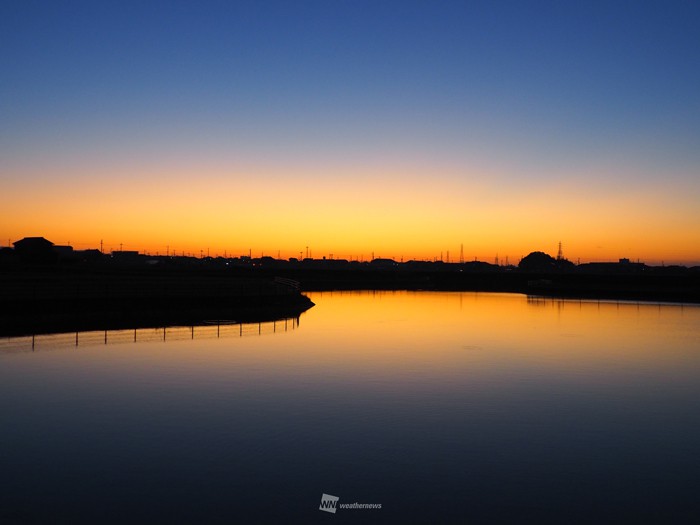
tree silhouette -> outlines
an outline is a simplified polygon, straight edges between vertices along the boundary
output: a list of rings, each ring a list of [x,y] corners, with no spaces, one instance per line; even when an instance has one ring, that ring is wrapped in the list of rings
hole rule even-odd
[[[574,268],[574,264],[565,259],[558,260],[546,253],[540,251],[536,251],[529,254],[522,259],[518,265],[519,269],[529,272],[555,272],[565,270],[569,270]]]

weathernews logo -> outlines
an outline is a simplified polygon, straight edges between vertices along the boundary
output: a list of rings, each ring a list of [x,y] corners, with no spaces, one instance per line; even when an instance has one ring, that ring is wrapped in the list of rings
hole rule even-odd
[[[382,508],[382,503],[360,503],[356,502],[352,503],[339,503],[339,497],[322,493],[319,510],[326,512],[334,513],[335,514],[338,508],[343,509],[355,510],[364,509],[372,509],[377,510]]]
[[[334,496],[323,493],[321,499],[319,510],[332,513],[336,513],[337,508],[337,504],[339,500],[339,497]]]

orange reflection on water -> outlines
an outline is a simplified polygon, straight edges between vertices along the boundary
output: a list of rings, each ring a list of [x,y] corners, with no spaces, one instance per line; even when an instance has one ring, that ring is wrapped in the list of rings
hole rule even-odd
[[[530,299],[523,295],[509,294],[421,292],[337,292],[310,295],[317,305],[308,315],[303,334],[319,344],[306,347],[304,355],[312,355],[319,362],[348,366],[367,364],[404,369],[426,370],[438,368],[447,373],[453,366],[486,366],[491,367],[532,366],[576,370],[582,367],[617,368],[633,364],[662,366],[666,364],[678,367],[685,359],[695,362],[695,355],[691,350],[700,333],[700,308],[692,306],[616,303]]]
[[[221,385],[222,392],[252,382],[260,392],[272,384],[289,388],[338,383],[352,385],[404,384],[406,388],[436,389],[446,385],[509,385],[516,376],[529,382],[560,377],[569,381],[617,381],[642,375],[665,374],[666,378],[688,378],[700,365],[696,342],[700,339],[700,306],[569,301],[529,298],[523,295],[464,292],[364,292],[329,292],[308,294],[317,305],[301,316],[300,325],[285,332],[283,323],[277,324],[277,332],[239,338],[236,326],[228,329],[221,338],[189,339],[104,345],[94,344],[58,352],[37,352],[37,356],[14,356],[19,360],[34,361],[35,365],[72,367],[89,382],[94,369],[103,369],[101,380],[110,377],[153,382],[154,376],[163,384],[184,385],[199,381]]]

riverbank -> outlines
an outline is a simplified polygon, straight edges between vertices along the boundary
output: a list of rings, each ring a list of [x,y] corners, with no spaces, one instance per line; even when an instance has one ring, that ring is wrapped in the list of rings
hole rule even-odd
[[[50,269],[42,268],[0,273],[0,336],[27,335],[67,331],[101,330],[180,325],[197,325],[213,319],[241,322],[261,322],[296,317],[313,306],[311,300],[300,292],[293,282],[280,282],[268,277],[237,276],[220,272],[207,272],[111,271]]]
[[[386,268],[359,267],[350,269],[327,266],[309,268],[284,266],[171,268],[155,266],[151,268],[123,268],[104,266],[43,266],[6,269],[0,272],[0,335],[26,335],[61,331],[94,330],[200,324],[209,319],[225,319],[239,322],[264,321],[295,317],[314,305],[301,291],[366,290],[414,290],[502,292],[551,297],[662,302],[700,303],[700,272],[685,268],[623,267],[619,270],[594,271],[582,269],[558,272],[536,272],[486,265],[439,265],[416,269],[405,266]]]
[[[357,290],[408,290],[501,292],[567,298],[624,300],[639,301],[700,303],[700,272],[693,272],[682,269],[660,269],[637,273],[608,272],[526,272],[515,269],[487,268],[475,271],[454,269],[435,271],[384,270],[380,271],[328,270],[291,270],[278,273],[301,282],[305,291]]]

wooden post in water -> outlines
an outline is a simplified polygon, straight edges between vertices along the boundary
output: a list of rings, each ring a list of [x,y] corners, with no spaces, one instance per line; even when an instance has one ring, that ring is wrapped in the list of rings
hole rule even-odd
[[[78,331],[76,331],[75,338],[75,345],[77,348],[78,344]]]

